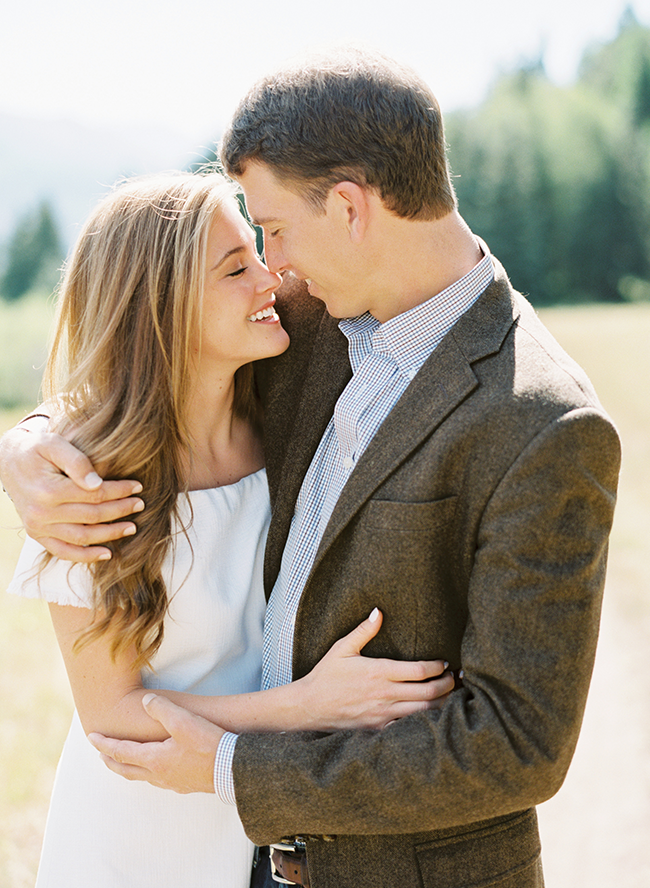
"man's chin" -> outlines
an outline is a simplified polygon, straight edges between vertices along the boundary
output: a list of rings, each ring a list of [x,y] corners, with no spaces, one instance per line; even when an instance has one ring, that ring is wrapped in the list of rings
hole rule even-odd
[[[338,320],[355,318],[361,316],[357,313],[355,313],[349,309],[336,304],[336,302],[328,302],[327,299],[315,294],[309,294],[319,299],[325,304],[327,311],[334,319]]]

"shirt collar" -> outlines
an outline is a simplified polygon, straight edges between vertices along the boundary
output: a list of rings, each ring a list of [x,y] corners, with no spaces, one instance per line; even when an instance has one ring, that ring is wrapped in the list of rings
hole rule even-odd
[[[461,316],[487,288],[494,278],[494,270],[490,253],[485,248],[485,254],[476,266],[460,279],[428,300],[381,324],[368,312],[359,317],[341,320],[338,325],[348,340],[353,372],[365,355],[372,351],[390,356],[397,364],[399,369],[412,375],[423,363]]]

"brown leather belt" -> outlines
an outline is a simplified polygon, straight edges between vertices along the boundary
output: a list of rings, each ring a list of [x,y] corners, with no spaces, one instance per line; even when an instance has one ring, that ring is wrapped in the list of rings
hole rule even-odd
[[[273,880],[282,884],[302,886],[306,888],[310,888],[310,884],[305,845],[300,839],[284,841],[270,846],[271,870]]]

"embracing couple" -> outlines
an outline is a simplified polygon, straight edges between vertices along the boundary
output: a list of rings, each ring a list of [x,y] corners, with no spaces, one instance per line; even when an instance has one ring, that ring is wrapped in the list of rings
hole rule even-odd
[[[39,873],[39,886],[247,888],[255,843],[254,885],[295,884],[319,888],[468,887],[539,888],[543,883],[535,805],[555,794],[564,779],[578,736],[594,658],[619,463],[619,440],[585,375],[557,344],[458,211],[447,162],[440,110],[429,88],[412,71],[369,51],[345,50],[291,65],[257,83],[241,103],[221,145],[223,167],[244,193],[248,215],[264,232],[265,265],[256,254],[254,232],[238,209],[233,185],[218,174],[170,176],[123,184],[91,217],[68,264],[48,372],[48,406],[2,439],[2,475],[30,534],[11,589],[48,599],[78,709],[58,770]]]

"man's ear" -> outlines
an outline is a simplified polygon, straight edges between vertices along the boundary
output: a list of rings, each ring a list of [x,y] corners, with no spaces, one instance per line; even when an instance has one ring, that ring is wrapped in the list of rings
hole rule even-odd
[[[329,197],[333,211],[337,214],[348,230],[352,241],[358,243],[364,238],[369,224],[372,212],[372,203],[368,189],[348,181],[341,181],[332,187]]]

